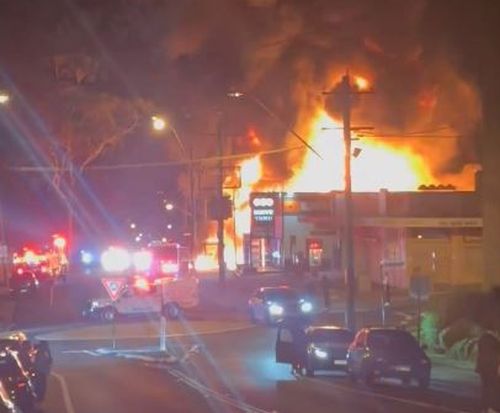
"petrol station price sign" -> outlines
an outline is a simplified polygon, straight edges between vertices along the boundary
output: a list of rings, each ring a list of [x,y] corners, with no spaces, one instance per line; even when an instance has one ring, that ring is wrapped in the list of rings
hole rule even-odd
[[[279,221],[279,198],[278,194],[272,193],[252,193],[250,201],[251,211],[251,229],[252,237],[272,237],[276,236],[277,230],[276,226]]]
[[[112,277],[114,278],[102,278],[101,281],[110,298],[113,302],[118,299],[123,288],[126,284],[126,279],[124,278]]]

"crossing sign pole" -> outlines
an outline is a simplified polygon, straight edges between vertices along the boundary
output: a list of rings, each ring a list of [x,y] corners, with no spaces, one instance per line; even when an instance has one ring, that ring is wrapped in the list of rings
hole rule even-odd
[[[126,279],[124,278],[112,277],[114,278],[102,278],[101,281],[110,298],[113,303],[118,300],[120,296],[124,286],[126,285]],[[116,332],[115,317],[113,317],[111,326],[112,346],[113,349],[116,349]]]

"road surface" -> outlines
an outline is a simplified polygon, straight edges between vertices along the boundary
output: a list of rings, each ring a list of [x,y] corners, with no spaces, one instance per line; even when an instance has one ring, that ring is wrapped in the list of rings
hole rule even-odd
[[[477,407],[477,382],[473,372],[439,361],[435,361],[430,389],[422,392],[416,388],[405,388],[396,383],[384,383],[371,388],[358,384],[351,384],[342,373],[327,374],[313,378],[297,378],[291,375],[289,366],[274,363],[274,349],[275,329],[227,322],[171,322],[169,328],[171,336],[168,340],[169,356],[159,361],[157,352],[158,340],[154,331],[155,320],[144,321],[144,329],[148,334],[137,334],[137,323],[126,323],[120,326],[122,334],[116,343],[117,348],[112,350],[110,330],[105,326],[101,329],[76,328],[39,335],[50,340],[55,360],[54,371],[47,400],[43,405],[43,412],[154,412],[158,411],[207,412],[325,412],[354,413],[404,412],[419,413],[442,412],[473,412]],[[96,336],[97,330],[103,334],[101,338]]]

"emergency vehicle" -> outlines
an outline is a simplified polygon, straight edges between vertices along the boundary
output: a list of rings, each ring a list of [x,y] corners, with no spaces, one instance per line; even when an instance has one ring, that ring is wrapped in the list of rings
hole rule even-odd
[[[51,279],[56,279],[65,276],[68,268],[68,260],[64,251],[64,250],[57,248],[52,248],[45,251],[37,251],[28,248],[24,248],[19,252],[14,254],[13,259],[12,276],[21,275],[26,272],[32,272],[41,281],[45,281]]]
[[[123,276],[131,276],[140,275],[146,277],[152,281],[166,277],[178,277],[189,273],[189,267],[187,257],[187,249],[176,243],[159,242],[151,242],[147,247],[131,251],[124,247],[116,246],[112,246],[105,250],[101,256],[101,264],[104,271],[110,275]]]
[[[172,277],[150,280],[142,275],[130,278],[122,289],[117,300],[113,302],[110,297],[91,299],[83,311],[84,318],[93,318],[105,321],[112,321],[118,316],[125,316],[145,314],[160,314],[161,312],[170,319],[177,319],[182,311],[196,307],[199,302],[199,279],[193,276]]]

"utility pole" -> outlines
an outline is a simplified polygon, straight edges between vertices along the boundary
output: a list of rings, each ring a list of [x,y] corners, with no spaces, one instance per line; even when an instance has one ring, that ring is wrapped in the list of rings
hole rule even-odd
[[[344,171],[345,187],[344,191],[345,213],[344,233],[346,253],[346,285],[347,289],[346,306],[346,325],[352,331],[356,331],[356,312],[355,308],[356,288],[356,282],[354,264],[353,225],[352,181],[351,174],[351,128],[352,88],[349,74],[345,74],[342,79],[339,92],[342,105],[343,130],[344,146],[345,150],[344,159]]]
[[[190,264],[194,266],[194,258],[196,246],[197,222],[197,213],[194,182],[193,163],[193,147],[191,143],[189,150],[189,180],[190,202],[191,222],[190,253]]]
[[[219,278],[219,282],[224,285],[226,277],[226,267],[224,255],[224,226],[223,203],[223,159],[222,121],[222,114],[220,112],[217,123],[217,135],[218,157],[219,157],[216,187],[217,195],[216,193],[217,235],[218,245],[217,250],[218,256]]]

